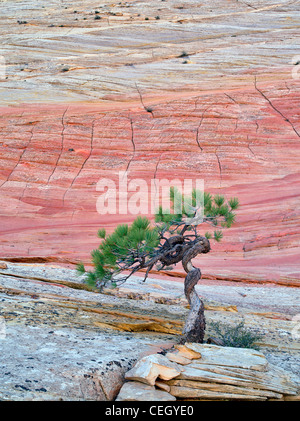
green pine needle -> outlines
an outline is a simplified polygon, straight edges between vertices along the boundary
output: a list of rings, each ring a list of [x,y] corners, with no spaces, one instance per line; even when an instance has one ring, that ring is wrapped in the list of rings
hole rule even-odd
[[[78,273],[82,275],[83,274],[86,272],[85,269],[84,264],[80,262],[81,263],[77,264],[76,269]]]
[[[232,210],[236,210],[239,206],[239,202],[238,198],[234,197],[229,199],[229,204]]]
[[[99,238],[105,239],[106,235],[106,233],[105,229],[99,229],[97,234]]]
[[[214,201],[217,206],[220,207],[224,204],[225,199],[224,196],[220,195],[216,195],[214,198]]]
[[[215,241],[220,242],[223,236],[223,235],[222,231],[214,231],[214,237]]]

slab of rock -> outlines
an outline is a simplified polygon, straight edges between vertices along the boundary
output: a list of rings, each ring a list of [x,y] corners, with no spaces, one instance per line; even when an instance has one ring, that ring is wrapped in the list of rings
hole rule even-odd
[[[286,120],[282,125],[282,117],[254,87],[252,74],[251,82],[240,91],[230,92],[234,101],[229,99],[227,91],[208,93],[197,98],[196,92],[192,92],[190,97],[168,103],[164,101],[156,103],[154,117],[141,108],[130,110],[132,126],[128,117],[128,110],[107,110],[82,104],[76,109],[71,105],[66,113],[67,105],[27,107],[21,106],[1,111],[1,157],[0,161],[1,209],[1,243],[0,258],[23,259],[24,262],[50,261],[76,263],[80,260],[90,261],[90,251],[100,244],[96,234],[100,224],[110,232],[117,223],[131,223],[132,215],[99,215],[95,207],[100,194],[96,189],[97,183],[102,177],[109,177],[118,185],[117,172],[125,171],[130,162],[130,177],[146,180],[149,185],[155,174],[157,180],[165,178],[201,179],[205,170],[205,189],[216,192],[239,197],[243,207],[237,215],[237,224],[224,235],[224,241],[205,257],[205,275],[215,280],[233,280],[248,282],[276,282],[286,285],[299,286],[300,273],[298,256],[299,228],[298,164],[300,151],[299,138]],[[290,121],[297,116],[296,105],[298,98],[296,81],[282,81],[275,80],[268,85],[258,83],[259,89]],[[200,121],[201,125],[201,150],[196,141]],[[135,154],[132,160],[132,130],[135,143]],[[51,147],[44,147],[50,135]],[[253,219],[253,209],[256,209],[257,218]],[[196,263],[202,264],[203,260],[196,258]],[[176,127],[182,127],[180,136]],[[62,149],[62,130],[64,144]]]
[[[176,401],[176,397],[163,390],[158,390],[154,387],[143,383],[131,381],[132,382],[126,382],[122,387],[115,401]]]
[[[132,366],[138,357],[148,352],[155,344],[159,345],[162,339],[147,336],[141,337],[109,331],[94,327],[91,319],[91,329],[84,325],[71,327],[65,325],[71,322],[72,315],[64,313],[64,324],[56,327],[54,320],[48,324],[34,325],[34,319],[32,326],[27,325],[28,319],[24,324],[14,316],[15,320],[7,323],[5,338],[0,338],[1,353],[0,358],[0,400],[18,401],[23,400],[59,400],[110,401],[114,399],[124,382],[124,375]],[[63,316],[63,312],[58,313],[54,310],[48,314],[48,318],[59,319]]]
[[[268,363],[263,353],[256,350],[245,348],[238,348],[226,347],[222,347],[215,345],[211,345],[192,343],[185,343],[185,347],[200,354],[201,358],[197,360],[197,364],[214,365],[232,367],[263,371],[267,371]]]
[[[169,360],[177,363],[182,365],[186,365],[191,363],[192,361],[191,359],[186,357],[182,355],[181,355],[179,351],[175,352],[168,352],[166,355],[166,356]]]
[[[174,364],[181,368],[180,374],[168,380],[158,379],[150,382],[161,390],[180,399],[219,400],[280,400],[297,398],[299,394],[299,383],[282,369],[268,363],[264,355],[253,350],[186,343],[181,349],[196,349],[199,357],[191,359],[184,358],[182,365],[179,358]],[[136,364],[136,377],[132,374],[124,377],[138,382],[149,382],[149,369],[144,358]],[[167,357],[176,356],[179,350],[167,352]],[[147,356],[147,361],[156,360],[158,355]],[[152,380],[158,371],[153,370]]]
[[[258,389],[227,385],[215,383],[211,383],[192,381],[178,380],[178,382],[171,385],[169,393],[178,398],[199,399],[217,399],[221,400],[225,399],[232,400],[265,400],[269,398],[278,399],[282,398],[282,394],[274,393],[275,392],[262,391]]]
[[[182,357],[186,358],[190,360],[201,358],[201,353],[192,349],[191,347],[188,347],[184,345],[177,345],[176,343],[175,348],[177,349],[177,353],[176,354]]]
[[[218,383],[224,385],[231,385],[272,391],[288,395],[293,395],[297,394],[298,386],[288,377],[284,371],[280,372],[277,368],[275,368],[267,372],[263,372],[263,376],[257,376],[257,370],[252,371],[248,370],[244,371],[241,369],[237,371],[222,370],[222,366],[216,366],[215,370],[212,370],[210,366],[203,367],[200,365],[198,366],[192,365],[184,368],[183,372],[180,374],[179,379],[196,381],[202,383],[200,382]]]
[[[155,386],[158,388],[167,392],[170,392],[171,386],[162,381],[158,380],[155,382]]]
[[[172,362],[166,357],[162,355],[158,354],[153,354],[145,357],[139,360],[136,364],[130,371],[125,374],[125,379],[130,380],[134,380],[154,386],[156,379],[159,378],[163,380],[168,380],[178,376],[181,372],[182,368],[176,364]]]

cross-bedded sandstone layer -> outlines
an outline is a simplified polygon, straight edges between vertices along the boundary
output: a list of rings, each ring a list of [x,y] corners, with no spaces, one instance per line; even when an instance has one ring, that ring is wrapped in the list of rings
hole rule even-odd
[[[299,257],[300,226],[299,221],[299,160],[300,156],[299,87],[297,56],[299,12],[295,1],[278,1],[224,2],[152,2],[133,2],[121,3],[73,2],[58,6],[54,0],[45,6],[40,2],[5,2],[0,26],[3,42],[2,53],[6,63],[5,76],[0,81],[1,116],[0,131],[1,258],[65,262],[88,261],[90,252],[98,243],[96,233],[99,227],[111,229],[119,222],[131,222],[136,215],[102,215],[97,212],[97,200],[103,192],[97,191],[97,182],[105,177],[118,183],[119,171],[125,171],[129,182],[134,179],[152,180],[156,189],[161,179],[203,179],[208,191],[239,197],[241,204],[235,227],[227,231],[221,244],[213,244],[213,251],[199,260],[204,277],[221,280],[274,281],[288,285],[298,285],[300,276]]]
[[[1,351],[0,356],[0,400],[113,400],[124,382],[124,375],[138,359],[155,352],[164,353],[178,343],[187,312],[187,302],[184,298],[181,284],[149,278],[146,289],[141,277],[132,276],[128,285],[121,288],[108,289],[103,293],[92,292],[74,270],[50,265],[5,263],[0,261],[0,297],[1,301],[0,334]],[[203,295],[207,322],[207,339],[216,335],[214,322],[222,329],[236,326],[243,321],[247,330],[259,338],[256,342],[270,364],[275,364],[285,370],[288,376],[292,375],[299,386],[299,349],[297,317],[297,305],[300,291],[296,288],[270,285],[247,286],[243,284],[198,286]],[[204,381],[211,380],[209,373],[205,373]],[[262,377],[269,385],[270,376]],[[248,355],[247,364],[254,360]],[[285,382],[284,393],[289,393],[285,388],[289,385]],[[230,358],[226,365],[233,364]],[[252,399],[260,398],[255,393]],[[224,399],[217,394],[215,398]]]

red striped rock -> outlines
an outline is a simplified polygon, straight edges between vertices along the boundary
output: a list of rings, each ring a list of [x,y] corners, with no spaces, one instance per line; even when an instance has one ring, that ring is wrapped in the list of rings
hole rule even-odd
[[[118,172],[128,170],[128,183],[135,178],[146,180],[150,191],[150,180],[203,178],[206,190],[239,197],[241,205],[237,215],[237,224],[225,233],[223,243],[213,245],[211,254],[200,258],[203,274],[214,279],[224,279],[270,281],[298,286],[299,272],[298,248],[300,237],[299,214],[299,139],[291,124],[285,121],[255,89],[250,87],[244,92],[230,92],[233,102],[223,93],[199,96],[180,100],[155,105],[152,115],[137,105],[129,110],[106,112],[91,106],[57,107],[41,106],[2,108],[1,129],[0,192],[2,200],[1,215],[2,229],[0,258],[22,257],[29,260],[40,257],[50,261],[88,261],[90,250],[98,244],[97,229],[102,226],[110,230],[118,223],[132,221],[136,215],[101,215],[96,212],[97,199],[103,193],[96,191],[97,182],[103,177],[110,178],[118,185]],[[283,89],[284,84],[277,82],[277,89],[281,95],[279,99],[272,99],[274,84],[261,88],[290,120],[295,119],[295,109],[287,109],[287,105],[299,99],[296,83],[290,82],[289,91]],[[244,113],[237,112],[236,104],[245,102],[246,97],[247,105]],[[212,105],[210,113],[203,113],[208,105]]]
[[[100,19],[95,20],[94,3],[73,1],[72,5],[60,6],[50,3],[41,8],[32,0],[26,9],[15,7],[15,2],[9,0],[4,3],[0,29],[5,45],[5,74],[0,74],[0,179],[1,219],[0,259],[20,259],[24,261],[67,262],[88,261],[91,249],[98,245],[96,233],[100,225],[110,230],[118,223],[133,221],[134,215],[98,215],[96,205],[100,193],[96,189],[98,181],[104,177],[117,181],[119,171],[128,171],[128,180],[143,179],[150,183],[150,179],[204,179],[206,189],[214,193],[239,196],[241,204],[235,227],[227,232],[221,244],[213,244],[212,252],[196,259],[206,279],[267,282],[298,286],[300,277],[299,256],[300,225],[299,210],[299,72],[295,44],[297,37],[297,5],[288,1],[266,5],[263,0],[257,0],[252,4],[223,0],[200,3],[187,1],[183,6],[172,5],[164,6],[161,1],[126,4],[109,2],[98,8]]]

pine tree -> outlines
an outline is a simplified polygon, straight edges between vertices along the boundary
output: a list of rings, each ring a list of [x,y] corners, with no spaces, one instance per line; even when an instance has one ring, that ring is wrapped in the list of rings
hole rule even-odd
[[[205,327],[204,306],[195,290],[195,286],[201,277],[201,271],[192,265],[191,260],[199,254],[209,252],[211,248],[209,240],[213,238],[217,242],[221,241],[223,234],[223,229],[231,227],[235,220],[235,211],[239,206],[239,201],[235,197],[228,200],[222,195],[213,196],[206,192],[201,196],[201,192],[193,190],[191,196],[185,196],[176,188],[170,188],[171,210],[164,210],[161,206],[157,211],[153,225],[147,217],[138,216],[131,225],[123,224],[117,226],[113,233],[108,236],[103,228],[98,231],[98,236],[101,240],[99,247],[91,252],[91,256],[94,269],[87,272],[82,263],[78,264],[77,269],[80,274],[86,274],[86,282],[91,286],[100,290],[109,283],[116,285],[124,282],[133,274],[142,269],[146,269],[144,281],[154,267],[158,270],[168,270],[181,261],[186,274],[184,289],[186,297],[191,306],[189,314],[184,327],[182,341],[203,342]],[[199,235],[199,228],[203,225],[210,225],[210,230],[206,231],[204,235]],[[203,207],[203,214],[199,218],[199,197]],[[129,271],[129,275],[121,276],[123,271]]]

